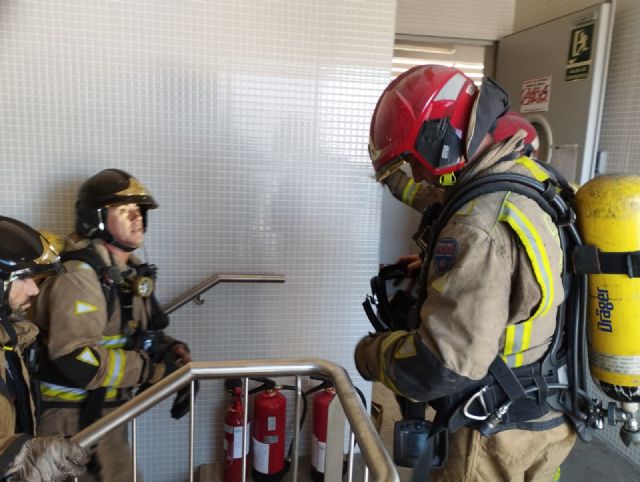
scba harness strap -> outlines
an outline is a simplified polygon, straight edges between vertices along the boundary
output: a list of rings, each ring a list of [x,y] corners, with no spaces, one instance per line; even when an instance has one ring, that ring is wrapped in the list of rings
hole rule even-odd
[[[123,324],[133,316],[131,312],[133,292],[131,285],[136,285],[126,279],[116,266],[107,264],[92,246],[81,249],[63,252],[61,258],[63,262],[73,260],[83,262],[89,265],[96,273],[100,282],[107,304],[107,312],[108,318],[112,317],[116,299],[120,299]],[[168,326],[168,316],[162,312],[153,292],[147,294],[151,299],[151,320],[154,325],[152,329],[162,330]],[[155,265],[143,264],[138,265],[130,265],[139,278],[148,278],[155,282],[156,274]]]
[[[548,179],[542,182],[520,174],[492,174],[481,177],[458,189],[452,196],[432,224],[424,227],[418,237],[426,253],[425,267],[429,265],[438,235],[450,219],[461,207],[478,196],[495,192],[511,192],[525,196],[536,202],[558,227],[560,242],[564,257],[563,281],[566,297],[558,312],[556,328],[549,350],[541,361],[515,369],[508,368],[499,354],[491,366],[489,375],[475,386],[468,393],[434,401],[434,406],[439,406],[441,415],[434,425],[434,430],[470,425],[487,435],[528,423],[552,409],[563,411],[573,422],[581,438],[589,440],[592,434],[588,423],[592,401],[586,393],[586,372],[578,360],[583,351],[582,340],[585,296],[580,295],[586,287],[585,276],[571,273],[567,266],[574,248],[582,245],[575,223],[575,216],[569,204],[574,198],[568,184],[556,173],[551,172]],[[478,404],[485,409],[481,420],[472,417],[471,407]],[[422,279],[419,294],[426,293],[426,280]],[[544,165],[545,170],[550,170],[549,165]]]
[[[499,354],[493,362],[486,377],[462,391],[430,402],[436,410],[436,417],[430,431],[432,437],[465,426],[479,430],[483,435],[490,435],[499,431],[517,428],[528,430],[547,430],[563,423],[564,417],[560,416],[541,422],[534,421],[552,410],[560,411],[572,422],[581,439],[588,441],[592,439],[597,406],[587,393],[587,378],[584,364],[580,363],[586,353],[583,339],[586,305],[586,274],[574,263],[571,270],[572,254],[579,253],[582,241],[575,225],[575,216],[572,208],[574,193],[566,181],[548,165],[542,166],[546,177],[540,181],[521,174],[507,173],[491,174],[478,178],[455,190],[444,206],[434,205],[426,209],[415,240],[423,249],[423,267],[419,282],[417,307],[421,306],[425,299],[428,268],[431,263],[439,234],[452,216],[468,202],[481,195],[497,192],[513,192],[533,200],[551,219],[557,227],[564,259],[562,277],[565,299],[558,309],[555,331],[550,346],[542,360],[517,368],[510,368]],[[397,320],[387,319],[391,311],[386,293],[373,299],[378,303],[378,327],[374,321],[371,299],[365,309],[377,330],[400,329]],[[416,462],[414,475],[420,473],[424,481],[425,467],[431,467],[430,450]],[[385,278],[382,272],[378,278]]]
[[[100,388],[84,391],[83,387],[94,377],[97,370],[96,366],[78,362],[78,356],[89,349],[96,359],[98,354],[89,348],[83,347],[53,362],[49,360],[45,349],[41,354],[44,364],[39,380],[57,385],[61,388],[81,389],[82,394],[77,395],[79,399],[51,400],[42,403],[45,408],[74,407],[81,406],[81,426],[87,426],[100,417],[102,407],[120,406],[127,399],[119,399],[119,390]],[[94,270],[100,283],[107,304],[107,318],[110,319],[116,308],[116,299],[120,302],[122,333],[112,346],[132,349],[137,345],[143,345],[148,342],[148,332],[156,335],[154,339],[160,338],[157,334],[161,331],[140,330],[133,334],[128,321],[133,319],[133,294],[129,282],[116,266],[107,264],[91,245],[83,249],[64,252],[61,256],[62,261],[78,261],[86,264]],[[168,323],[168,318],[161,310],[153,294],[151,292],[151,322],[164,328]],[[130,266],[138,276],[146,276],[155,281],[155,266],[143,265]],[[73,380],[77,384],[68,388],[69,380]],[[69,369],[74,373],[73,378],[67,377]],[[143,334],[145,340],[141,340]]]
[[[443,207],[437,206],[426,211],[418,233],[414,239],[423,248],[425,257],[419,283],[418,307],[424,302],[428,270],[439,234],[452,216],[467,203],[478,196],[495,192],[511,192],[531,198],[551,218],[558,228],[563,257],[563,281],[566,297],[558,309],[556,327],[549,349],[541,361],[517,368],[509,368],[499,354],[492,364],[487,377],[462,392],[429,402],[436,410],[436,417],[431,428],[431,438],[444,431],[454,431],[463,426],[476,429],[486,436],[508,429],[545,430],[562,424],[563,416],[543,422],[532,422],[553,409],[563,412],[571,421],[581,439],[588,442],[593,436],[593,416],[596,411],[595,402],[588,396],[585,367],[580,362],[586,353],[583,341],[586,295],[586,277],[583,271],[571,272],[568,268],[572,252],[583,245],[575,224],[575,216],[572,209],[573,192],[566,181],[546,164],[543,168],[551,174],[543,181],[512,173],[486,175],[458,188]],[[430,459],[432,451],[427,451],[416,463],[413,480],[423,480],[432,465]]]

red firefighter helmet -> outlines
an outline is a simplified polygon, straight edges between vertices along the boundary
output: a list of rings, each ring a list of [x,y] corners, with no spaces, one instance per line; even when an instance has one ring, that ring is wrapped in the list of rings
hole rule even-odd
[[[537,132],[532,124],[520,114],[514,111],[508,111],[505,115],[499,118],[496,123],[496,126],[492,134],[495,143],[501,142],[514,135],[520,128],[526,132],[526,136],[523,142],[523,150],[526,155],[533,153],[539,148],[539,140]]]
[[[437,65],[424,65],[415,67],[397,77],[385,90],[379,99],[373,115],[370,130],[369,151],[378,181],[383,178],[403,161],[414,158],[430,172],[436,176],[457,171],[464,166],[464,141],[477,89],[473,82],[460,71],[455,68]]]

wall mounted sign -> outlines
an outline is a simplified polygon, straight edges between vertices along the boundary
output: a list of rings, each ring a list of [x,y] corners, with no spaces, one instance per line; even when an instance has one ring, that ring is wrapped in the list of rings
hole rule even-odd
[[[531,79],[523,81],[521,89],[520,102],[520,113],[539,112],[548,112],[551,89],[551,76],[547,76],[534,79]]]
[[[572,30],[571,35],[566,70],[565,80],[570,81],[584,79],[589,77],[592,60],[592,49],[594,30],[594,22]]]

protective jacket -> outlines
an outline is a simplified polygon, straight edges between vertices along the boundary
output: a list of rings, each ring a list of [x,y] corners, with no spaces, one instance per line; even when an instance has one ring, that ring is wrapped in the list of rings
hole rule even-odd
[[[356,366],[365,379],[381,381],[397,393],[414,400],[429,401],[457,393],[485,377],[498,353],[510,368],[516,368],[537,361],[545,354],[555,330],[557,309],[564,297],[562,281],[562,254],[557,228],[549,216],[530,198],[514,193],[496,192],[479,196],[466,204],[450,219],[435,241],[431,262],[423,267],[426,277],[424,301],[420,306],[418,327],[412,331],[397,331],[368,336],[359,343],[356,352]],[[548,175],[538,164],[526,157],[511,159],[524,135],[522,131],[505,142],[495,146],[480,159],[461,172],[457,185],[461,186],[484,174],[495,173],[519,173],[540,180]],[[563,422],[556,412],[544,418],[555,417],[557,421],[546,428]]]
[[[30,388],[29,375],[23,359],[23,351],[35,341],[38,331],[35,325],[27,321],[11,322],[17,340],[15,344],[4,326],[0,326],[0,463],[0,478],[26,440],[34,436],[35,422],[34,415],[35,411]],[[15,354],[12,362],[7,358]],[[16,429],[25,430],[21,433],[16,431]],[[22,397],[18,394],[22,390]]]
[[[151,311],[149,300],[136,295],[131,296],[130,320],[122,320],[123,312],[120,299],[107,300],[98,274],[86,261],[70,260],[64,263],[67,272],[61,276],[47,280],[43,285],[35,309],[35,319],[42,331],[46,350],[41,365],[41,387],[44,407],[59,406],[78,406],[88,397],[88,391],[106,388],[105,400],[107,405],[121,403],[130,397],[131,389],[143,383],[149,360],[148,354],[131,346],[130,335],[140,328],[146,329]],[[67,244],[67,251],[91,247],[108,267],[113,265],[107,250],[100,242],[83,239]],[[118,266],[121,272],[130,272],[128,276],[135,276],[135,271],[126,266]],[[132,264],[140,264],[135,258]]]
[[[398,169],[383,181],[395,198],[418,211],[423,212],[427,207],[436,203],[442,203],[445,197],[445,189],[419,182],[417,184],[411,176],[407,175],[402,169]]]

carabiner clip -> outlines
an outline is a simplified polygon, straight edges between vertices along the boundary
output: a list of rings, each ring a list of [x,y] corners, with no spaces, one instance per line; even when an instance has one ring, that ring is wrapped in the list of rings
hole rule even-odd
[[[464,406],[463,410],[463,414],[468,418],[473,420],[482,421],[486,420],[490,415],[487,408],[486,403],[484,399],[484,393],[488,390],[489,386],[484,386],[477,392],[468,399]],[[479,401],[481,406],[485,413],[482,415],[477,415],[470,413],[470,407],[475,401]]]

